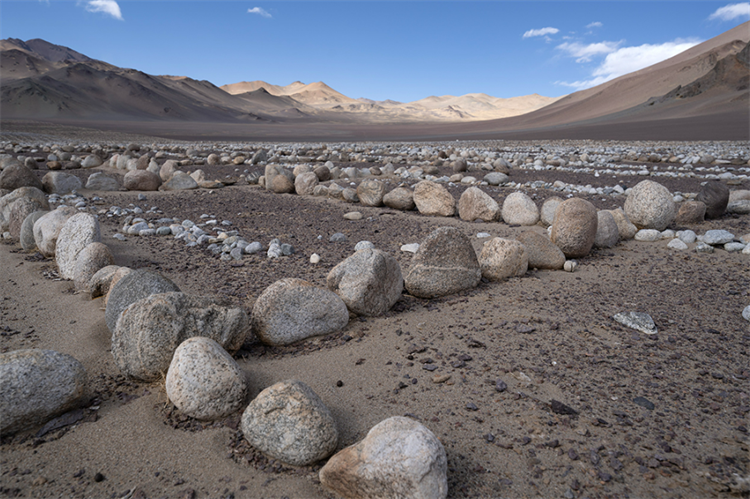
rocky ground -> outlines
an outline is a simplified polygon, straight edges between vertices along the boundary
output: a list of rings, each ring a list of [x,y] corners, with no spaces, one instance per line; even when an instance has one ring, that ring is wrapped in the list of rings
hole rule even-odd
[[[268,347],[249,339],[235,357],[248,377],[252,396],[278,380],[299,379],[310,385],[332,411],[341,433],[340,448],[361,440],[370,428],[389,416],[406,415],[424,424],[442,441],[448,457],[449,497],[718,497],[747,495],[748,457],[747,415],[750,408],[747,356],[750,327],[740,314],[750,302],[749,255],[718,250],[708,254],[667,249],[667,241],[643,242],[629,240],[581,259],[575,272],[529,270],[525,276],[498,283],[484,281],[474,290],[429,301],[404,294],[391,311],[379,318],[353,318],[342,332],[284,347]],[[320,466],[296,468],[269,459],[247,444],[238,428],[239,414],[215,423],[201,423],[180,414],[167,400],[163,383],[144,384],[124,378],[109,354],[109,338],[100,301],[73,292],[72,282],[57,280],[54,261],[24,252],[13,240],[0,247],[2,301],[0,305],[0,349],[49,348],[76,356],[87,368],[91,392],[87,405],[50,426],[0,440],[0,496],[24,497],[330,497],[316,478]],[[209,154],[256,153],[261,144],[158,144],[146,150],[185,162],[183,171],[203,170],[206,177],[233,184],[221,189],[162,192],[81,192],[86,210],[99,214],[103,241],[111,248],[117,264],[162,272],[188,293],[228,295],[248,311],[265,287],[284,277],[299,277],[324,287],[327,273],[365,239],[393,255],[406,270],[412,258],[400,246],[419,242],[438,226],[456,226],[481,250],[480,232],[510,238],[525,230],[546,231],[540,226],[528,228],[423,215],[323,198],[271,193],[244,180],[263,170],[263,164],[206,164]],[[265,148],[283,164],[330,159],[338,168],[404,167],[405,175],[386,177],[390,188],[430,175],[437,179],[454,175],[453,164],[468,150],[466,176],[483,179],[482,164],[506,159],[511,185],[480,187],[499,201],[520,188],[539,204],[550,195],[584,197],[601,209],[622,206],[626,195],[617,193],[648,177],[689,199],[706,179],[719,178],[733,189],[749,189],[746,143],[599,143],[579,142],[404,144],[267,144]],[[175,237],[128,235],[114,239],[129,216],[217,222],[216,226],[267,246],[274,237],[295,247],[293,254],[272,260],[263,252],[225,260],[202,245],[190,247]],[[55,149],[45,136],[5,136],[8,154],[38,157],[41,168]],[[725,229],[738,236],[750,233],[750,216],[728,214],[721,218],[675,229]],[[625,310],[649,313],[660,331],[652,337],[621,326],[612,316]],[[124,151],[129,138],[77,136],[69,141],[109,155]],[[456,177],[449,187],[456,200],[466,186]],[[65,172],[86,178],[93,170],[71,169]],[[362,212],[361,220],[343,219],[352,210]],[[334,233],[344,233],[346,242],[329,242]],[[320,264],[309,263],[313,252],[321,256]],[[338,180],[342,187],[362,179]],[[123,171],[102,169],[118,177]]]

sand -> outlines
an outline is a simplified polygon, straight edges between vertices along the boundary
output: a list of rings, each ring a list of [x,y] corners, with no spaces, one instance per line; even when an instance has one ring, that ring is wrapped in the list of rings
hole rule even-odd
[[[710,255],[667,250],[666,243],[625,242],[582,259],[576,272],[530,270],[525,276],[499,283],[483,282],[474,290],[428,301],[405,294],[383,318],[354,318],[342,332],[286,347],[267,347],[249,340],[235,356],[249,380],[252,396],[277,381],[296,378],[309,384],[331,410],[341,433],[340,448],[360,440],[373,425],[393,415],[408,415],[430,428],[444,445],[448,458],[449,497],[585,497],[723,497],[747,470],[748,369],[746,359],[750,329],[740,314],[750,298],[747,256],[718,251]],[[0,495],[10,497],[330,497],[316,479],[320,464],[298,469],[273,461],[247,445],[237,428],[239,413],[217,423],[201,423],[179,414],[167,399],[162,382],[142,383],[123,378],[113,361],[101,301],[73,291],[73,282],[54,280],[54,261],[22,252],[17,244],[0,244],[0,351],[46,347],[76,356],[87,370],[91,386],[80,422],[37,436],[34,430],[0,440]],[[524,229],[500,223],[468,223],[455,218],[434,218],[324,199],[271,194],[256,186],[236,185],[216,191],[152,192],[139,202],[135,192],[96,193],[109,205],[159,207],[165,215],[196,220],[204,213],[232,222],[244,237],[266,243],[275,236],[296,246],[296,254],[275,261],[256,254],[234,265],[171,238],[111,238],[123,221],[101,217],[103,239],[113,251],[117,264],[160,271],[189,293],[226,295],[249,311],[266,286],[284,277],[300,277],[323,287],[328,271],[352,252],[357,241],[366,239],[396,257],[406,272],[411,256],[398,250],[401,244],[419,242],[437,226],[457,226],[480,249],[479,231],[510,238]],[[641,335],[613,321],[613,314],[628,310],[650,313],[660,330],[656,336]],[[740,235],[750,232],[749,217],[729,216],[689,227],[698,233],[718,227]],[[696,192],[700,183],[696,179],[664,179],[671,191]],[[607,181],[590,175],[557,173],[560,180],[597,186]],[[227,178],[235,167],[202,167],[209,178]],[[621,205],[624,199],[583,196],[605,209]],[[556,414],[552,400],[571,406],[579,415]],[[344,221],[343,214],[356,209],[365,215],[361,221]],[[529,181],[535,172],[512,171],[511,179]],[[328,243],[334,231],[347,234],[347,243]],[[490,191],[499,200],[513,191],[499,188]],[[307,261],[313,251],[323,258],[317,266]],[[654,404],[653,411],[638,404],[639,396]],[[447,382],[433,383],[434,375],[450,375]],[[507,383],[507,390],[497,392],[497,380]],[[437,364],[434,373],[422,367]]]

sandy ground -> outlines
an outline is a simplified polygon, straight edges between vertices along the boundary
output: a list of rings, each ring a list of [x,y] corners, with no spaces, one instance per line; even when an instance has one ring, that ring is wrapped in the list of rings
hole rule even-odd
[[[429,427],[444,445],[448,458],[449,497],[727,497],[739,477],[748,476],[747,425],[750,328],[739,314],[749,302],[750,276],[747,256],[719,250],[710,255],[668,250],[665,243],[626,242],[612,249],[593,251],[574,273],[530,270],[525,276],[498,283],[483,282],[473,291],[427,301],[405,294],[386,316],[353,319],[342,332],[286,347],[267,347],[249,340],[235,356],[250,380],[251,397],[274,382],[294,378],[309,384],[331,410],[341,433],[340,448],[358,441],[377,423],[393,415],[409,415]],[[72,282],[55,280],[54,261],[22,252],[17,244],[0,244],[0,351],[45,347],[76,356],[87,369],[91,390],[76,423],[41,434],[38,429],[0,440],[0,497],[331,497],[316,479],[320,465],[295,469],[267,458],[247,445],[237,427],[239,414],[215,423],[201,423],[181,415],[168,401],[162,383],[143,384],[123,378],[114,363],[101,300],[74,293]],[[221,261],[204,249],[188,248],[173,238],[111,238],[123,221],[101,217],[102,235],[120,265],[160,271],[189,293],[227,295],[250,311],[255,299],[270,284],[283,277],[301,277],[323,287],[328,270],[352,253],[355,242],[366,239],[396,257],[406,273],[411,256],[398,250],[401,244],[419,242],[436,227],[451,225],[463,230],[479,251],[478,231],[509,238],[525,229],[500,223],[468,223],[455,218],[434,218],[324,199],[271,194],[256,186],[236,185],[216,191],[152,192],[141,202],[133,192],[98,193],[104,205],[158,207],[165,216],[196,220],[204,213],[232,223],[248,241],[267,243],[275,236],[297,248],[294,255],[276,260],[247,255],[240,265]],[[628,310],[650,313],[660,332],[647,337],[614,322],[613,314]],[[750,233],[749,217],[729,216],[689,227],[698,233],[719,227],[740,234]],[[697,192],[696,180],[670,180],[672,190]],[[603,179],[559,176],[562,181],[596,185]],[[617,206],[625,200],[591,198],[601,208]],[[356,209],[365,215],[361,221],[344,221],[343,214]],[[560,414],[553,399],[573,408],[579,414]],[[327,242],[335,231],[348,235],[347,243]],[[223,178],[228,172],[202,167],[209,177]],[[499,188],[490,192],[500,200],[512,191]],[[321,264],[308,263],[312,252],[321,254]],[[450,375],[446,382],[432,382],[435,375]],[[508,386],[503,392],[496,389],[499,379]]]

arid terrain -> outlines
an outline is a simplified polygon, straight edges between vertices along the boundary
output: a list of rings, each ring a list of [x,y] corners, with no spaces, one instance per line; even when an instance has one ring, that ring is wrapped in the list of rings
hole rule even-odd
[[[248,379],[252,396],[279,380],[298,379],[312,387],[330,409],[340,430],[340,449],[361,439],[373,425],[393,415],[406,415],[426,425],[442,442],[448,457],[449,497],[659,497],[722,497],[747,495],[748,457],[747,416],[750,409],[747,356],[750,328],[740,313],[750,302],[749,255],[718,250],[710,254],[668,249],[667,241],[643,242],[629,240],[582,258],[575,272],[530,270],[521,278],[482,283],[471,291],[435,299],[418,299],[405,292],[390,312],[375,318],[352,317],[344,331],[283,347],[266,347],[250,337],[235,357]],[[600,209],[622,206],[626,198],[607,188],[632,186],[647,177],[688,198],[706,180],[722,173],[731,190],[750,189],[747,161],[714,165],[669,162],[669,156],[707,151],[748,156],[747,143],[544,141],[325,144],[167,143],[162,139],[55,126],[3,125],[4,152],[44,159],[57,145],[73,144],[76,154],[124,152],[128,143],[142,144],[140,153],[190,160],[182,169],[230,184],[222,189],[161,192],[82,192],[86,211],[99,215],[103,239],[115,256],[116,264],[161,272],[189,294],[227,296],[249,312],[264,288],[283,277],[298,277],[324,287],[327,273],[365,239],[394,256],[406,273],[412,257],[400,245],[421,242],[435,227],[457,226],[479,251],[484,241],[477,233],[511,238],[526,230],[545,233],[545,227],[472,222],[359,205],[329,198],[273,193],[243,180],[263,173],[262,165],[204,164],[209,153],[267,150],[296,150],[306,158],[350,150],[360,161],[335,160],[335,167],[372,168],[403,158],[396,167],[430,169],[436,177],[453,175],[449,162],[429,159],[439,152],[493,151],[504,157],[543,159],[549,168],[522,161],[510,168],[511,185],[480,187],[500,202],[516,189],[530,194],[538,206],[551,195],[583,197]],[[87,368],[90,390],[82,411],[67,414],[53,425],[0,440],[0,495],[11,497],[310,497],[333,497],[318,484],[319,465],[297,468],[269,459],[247,444],[238,428],[239,413],[216,423],[203,423],[184,416],[167,399],[163,382],[141,383],[124,377],[113,362],[101,299],[74,292],[72,282],[57,279],[55,263],[10,241],[0,247],[0,351],[45,347],[75,356]],[[226,221],[249,241],[260,241],[265,248],[273,237],[294,245],[294,254],[273,260],[262,253],[224,262],[204,246],[188,247],[177,238],[160,236],[113,238],[125,222],[125,216],[110,216],[113,206],[144,211],[143,217]],[[739,237],[750,233],[750,215],[726,214],[719,219],[671,229],[726,229]],[[657,335],[647,336],[614,322],[613,315],[624,310],[649,313],[658,327]],[[589,167],[551,167],[553,154],[590,155]],[[64,170],[85,180],[95,170],[121,178],[124,170],[106,167]],[[389,189],[417,178],[382,176]],[[459,182],[446,184],[456,200],[467,186]],[[361,221],[343,219],[351,210],[363,213]],[[328,242],[337,231],[346,235],[347,242]],[[309,263],[312,252],[322,256],[319,264]],[[342,187],[361,179],[337,179]],[[48,172],[40,160],[39,178]],[[470,167],[467,176],[485,174]],[[555,180],[569,187],[554,189]]]

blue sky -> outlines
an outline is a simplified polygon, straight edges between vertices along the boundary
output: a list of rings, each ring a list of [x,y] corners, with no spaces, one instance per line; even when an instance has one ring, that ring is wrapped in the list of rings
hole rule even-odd
[[[548,96],[559,96],[647,66],[750,20],[750,2],[702,1],[516,1],[450,2],[273,1],[19,0],[0,1],[0,38],[41,39],[69,47],[95,59],[153,74],[184,75],[221,85],[241,81],[262,80],[282,86],[297,80],[308,83],[320,80],[348,96],[411,101],[433,95],[460,95],[478,91],[502,98],[536,93]]]

